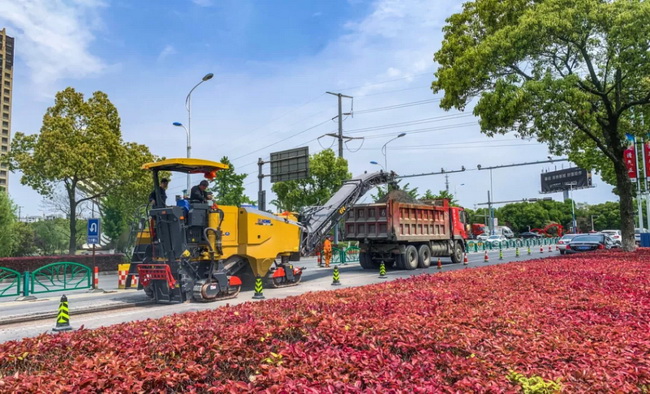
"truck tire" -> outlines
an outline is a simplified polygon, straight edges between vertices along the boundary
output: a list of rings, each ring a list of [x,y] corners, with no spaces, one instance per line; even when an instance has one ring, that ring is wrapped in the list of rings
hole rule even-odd
[[[360,252],[359,255],[359,262],[362,268],[365,269],[372,269],[374,268],[371,257],[371,254],[366,252]]]
[[[451,258],[452,262],[455,264],[459,264],[463,262],[463,248],[460,242],[454,242]]]
[[[409,270],[415,270],[418,266],[418,252],[415,246],[409,244],[406,248],[402,258],[404,269]]]
[[[418,252],[418,267],[421,268],[428,268],[431,264],[431,250],[428,245],[424,244],[419,247]]]

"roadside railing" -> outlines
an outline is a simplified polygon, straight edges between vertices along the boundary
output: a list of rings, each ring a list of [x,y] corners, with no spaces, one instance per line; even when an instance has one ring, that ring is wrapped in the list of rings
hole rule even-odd
[[[92,287],[92,271],[88,266],[73,262],[58,262],[46,265],[32,272],[27,271],[22,273],[12,269],[0,267],[0,297],[17,296],[29,297],[32,294],[38,294],[72,290],[89,289]]]

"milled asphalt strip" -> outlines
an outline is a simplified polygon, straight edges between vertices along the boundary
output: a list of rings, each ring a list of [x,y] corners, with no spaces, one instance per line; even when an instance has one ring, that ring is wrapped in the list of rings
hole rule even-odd
[[[155,302],[148,300],[129,303],[120,302],[108,303],[103,305],[69,310],[69,315],[77,315],[88,314],[107,311],[132,308],[154,304]],[[4,317],[0,321],[0,326],[26,322],[31,322],[48,319],[55,319],[58,315],[58,310],[53,312],[40,312],[29,315],[12,315]]]

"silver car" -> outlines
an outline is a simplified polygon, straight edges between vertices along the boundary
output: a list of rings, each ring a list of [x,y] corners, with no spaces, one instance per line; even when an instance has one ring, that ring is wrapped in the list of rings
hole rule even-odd
[[[565,234],[559,241],[558,239],[557,247],[561,254],[565,254],[566,250],[566,246],[572,239],[581,234]]]

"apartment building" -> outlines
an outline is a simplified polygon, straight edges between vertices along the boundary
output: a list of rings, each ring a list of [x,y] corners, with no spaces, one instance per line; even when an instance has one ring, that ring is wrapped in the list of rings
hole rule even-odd
[[[11,118],[13,79],[14,49],[14,38],[7,35],[4,27],[0,32],[0,120],[1,124],[0,131],[0,156],[4,156],[9,152],[11,139]],[[0,163],[0,190],[8,191],[8,182],[9,172],[6,165]]]

